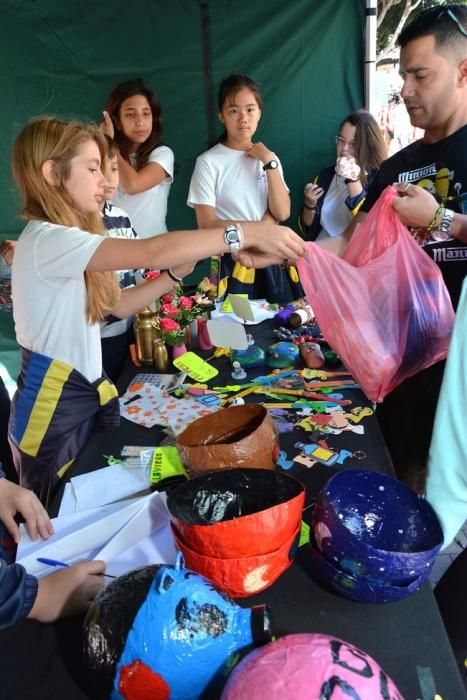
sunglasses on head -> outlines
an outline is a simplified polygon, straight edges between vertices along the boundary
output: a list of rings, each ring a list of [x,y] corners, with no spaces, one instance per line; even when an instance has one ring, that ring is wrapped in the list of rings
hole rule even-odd
[[[463,35],[463,36],[467,38],[467,32],[461,23],[459,19],[451,8],[447,6],[443,6],[437,16],[436,15],[435,21],[441,18],[445,13],[452,22],[456,25],[459,30]]]

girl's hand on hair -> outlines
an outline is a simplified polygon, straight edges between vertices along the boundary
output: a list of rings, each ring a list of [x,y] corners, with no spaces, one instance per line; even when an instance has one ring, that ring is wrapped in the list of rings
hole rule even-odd
[[[43,622],[53,622],[60,618],[84,613],[96,596],[104,587],[104,575],[106,564],[102,560],[84,561],[59,570],[39,580],[37,595],[33,606],[27,617]]]
[[[0,478],[0,518],[11,535],[15,543],[19,543],[20,535],[18,526],[15,520],[15,516],[18,512],[24,517],[27,532],[32,540],[37,540],[39,534],[44,540],[54,533],[54,529],[47,513],[35,494],[31,491],[9,481],[5,478]]]
[[[248,157],[255,158],[260,161],[265,165],[272,160],[277,159],[275,154],[271,151],[261,142],[257,142],[251,146],[250,150],[246,152]]]
[[[103,119],[100,124],[99,127],[106,135],[113,139],[115,134],[115,130],[113,122],[111,117],[109,113],[104,110],[103,113]]]
[[[313,183],[310,183],[305,186],[304,191],[304,203],[309,207],[316,207],[318,200],[324,195],[324,189]]]
[[[398,214],[401,221],[404,225],[421,228],[428,226],[433,218],[438,207],[438,203],[434,197],[425,189],[415,185],[404,183],[396,183],[392,186],[397,190],[399,196],[393,199],[392,205]]]

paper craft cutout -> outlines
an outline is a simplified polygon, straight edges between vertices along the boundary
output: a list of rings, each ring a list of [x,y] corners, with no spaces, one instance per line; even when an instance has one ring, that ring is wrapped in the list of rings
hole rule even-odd
[[[218,370],[193,352],[189,351],[173,361],[173,363],[176,367],[184,372],[191,378],[197,380],[195,381],[204,382],[210,380],[218,374]]]
[[[302,521],[301,528],[300,537],[298,547],[300,547],[305,544],[308,544],[310,541],[310,526],[304,521]]]
[[[219,347],[223,347],[241,350],[247,349],[248,345],[247,336],[243,325],[229,320],[219,321],[221,320],[207,320],[207,326],[210,338],[213,345]]]
[[[228,294],[228,300],[235,314],[246,321],[255,322],[255,315],[247,296],[240,295]]]
[[[234,312],[234,310],[232,306],[231,299],[232,296],[236,296],[238,298],[243,298],[248,300],[248,296],[247,294],[243,294],[233,295],[229,294],[226,299],[222,302],[221,308],[221,312],[224,313],[230,313]]]

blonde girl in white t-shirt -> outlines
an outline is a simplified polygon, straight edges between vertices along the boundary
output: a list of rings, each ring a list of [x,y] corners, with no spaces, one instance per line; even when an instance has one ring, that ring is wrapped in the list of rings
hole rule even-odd
[[[116,141],[120,151],[119,164],[120,185],[112,201],[128,213],[137,233],[141,237],[153,236],[167,231],[166,219],[169,194],[174,172],[174,153],[169,147],[161,143],[163,128],[161,103],[156,93],[139,79],[122,82],[114,88],[107,99],[102,127],[105,132]]]

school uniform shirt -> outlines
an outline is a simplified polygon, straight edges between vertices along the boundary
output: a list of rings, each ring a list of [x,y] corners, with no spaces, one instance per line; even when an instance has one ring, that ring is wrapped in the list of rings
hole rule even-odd
[[[121,209],[110,202],[106,202],[102,215],[103,220],[107,236],[113,238],[122,238],[131,240],[138,237],[126,212]],[[119,336],[127,332],[133,322],[133,315],[127,318],[121,319],[114,316],[110,316],[100,323],[101,338],[107,338]],[[135,275],[135,270],[121,270],[116,273],[121,289],[135,286],[136,282]]]
[[[102,376],[102,362],[99,323],[91,324],[86,321],[86,310],[87,296],[84,273],[90,259],[104,239],[102,235],[86,233],[80,229],[39,221],[29,221],[18,240],[12,265],[12,295],[14,303],[13,312],[17,342],[25,349],[62,361],[78,370],[91,383]]]
[[[248,157],[246,152],[233,149],[219,143],[198,157],[191,180],[187,204],[193,208],[198,204],[207,205],[215,208],[216,218],[233,221],[260,221],[268,208],[268,190],[267,175],[263,168],[263,164],[258,159]],[[284,181],[282,167],[279,161],[279,171]]]
[[[166,218],[170,188],[173,181],[174,165],[174,153],[168,146],[159,146],[150,153],[148,161],[159,164],[168,174],[166,178],[157,185],[137,194],[127,194],[122,187],[119,187],[113,198],[113,203],[127,213],[139,237],[146,238],[167,232]],[[134,156],[130,156],[130,162],[134,168],[136,162]]]
[[[425,143],[421,140],[411,144],[382,163],[378,172],[370,184],[366,198],[360,211],[368,212],[386,187],[395,182],[409,183],[423,187],[436,196],[444,206],[457,212],[467,214],[467,161],[465,156],[467,148],[467,124],[446,138],[434,143]],[[452,237],[433,231],[431,236],[423,243],[424,250],[437,264],[440,268],[454,307],[457,307],[464,278],[467,273],[467,244]]]

